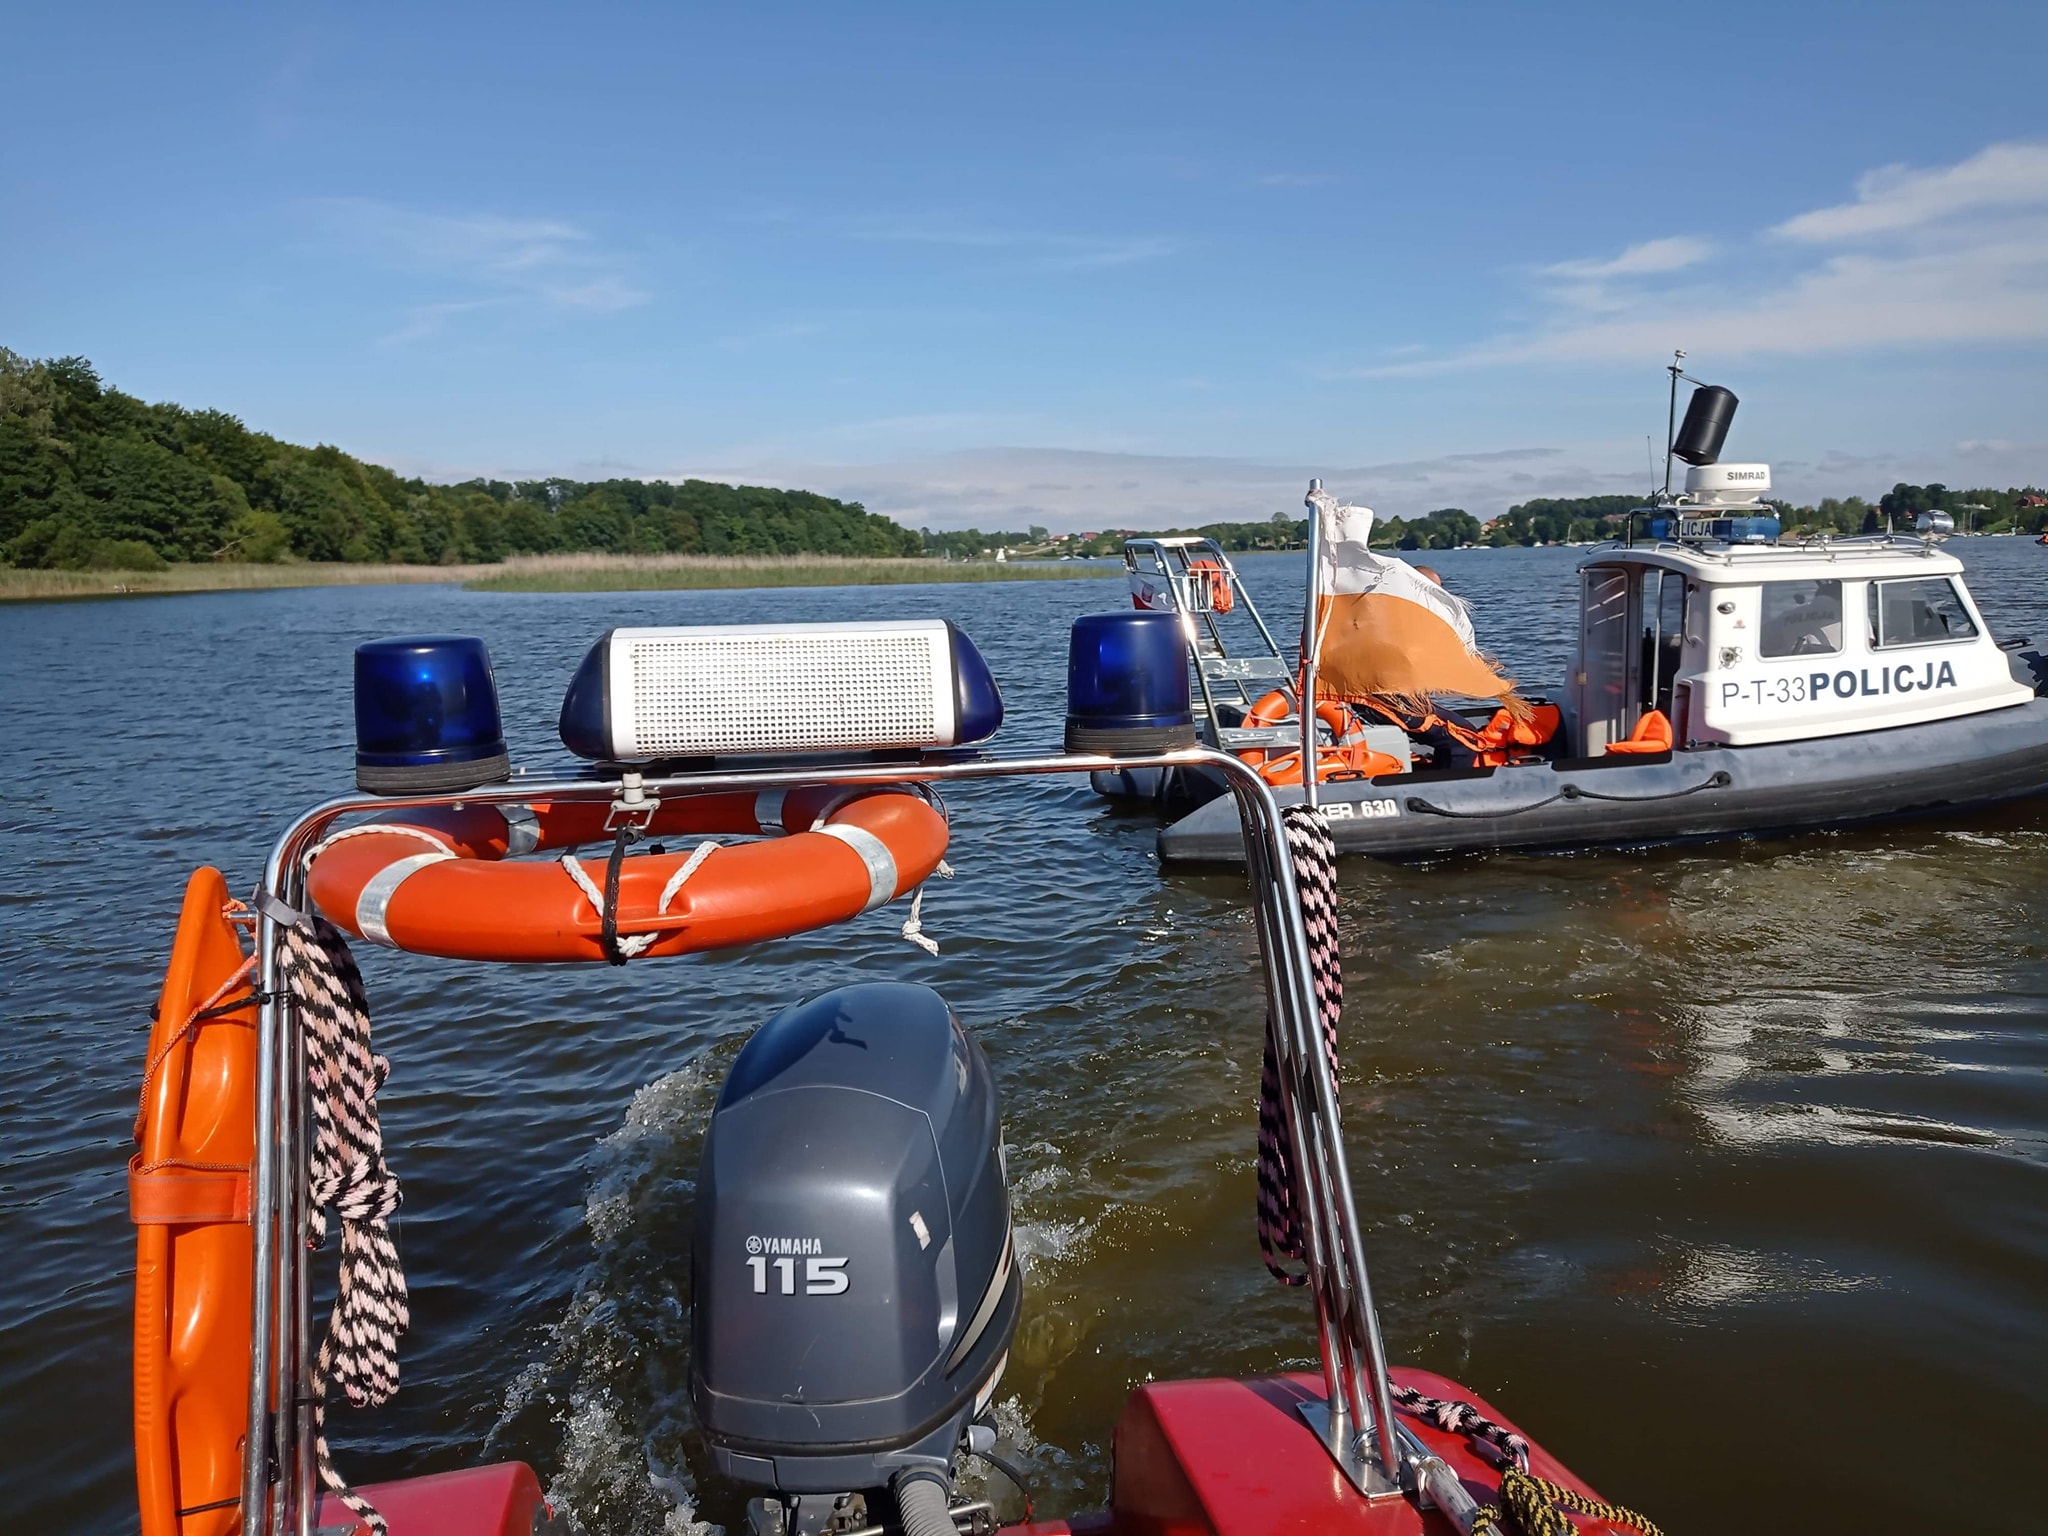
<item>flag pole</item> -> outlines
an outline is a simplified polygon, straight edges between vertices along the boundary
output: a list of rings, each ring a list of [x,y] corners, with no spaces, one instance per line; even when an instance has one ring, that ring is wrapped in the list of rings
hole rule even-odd
[[[1318,590],[1320,539],[1320,510],[1315,499],[1322,489],[1321,478],[1312,478],[1305,502],[1308,512],[1307,560],[1308,564],[1302,634],[1302,677],[1298,706],[1301,728],[1301,778],[1304,804],[1314,810],[1318,803],[1315,703],[1320,636]]]

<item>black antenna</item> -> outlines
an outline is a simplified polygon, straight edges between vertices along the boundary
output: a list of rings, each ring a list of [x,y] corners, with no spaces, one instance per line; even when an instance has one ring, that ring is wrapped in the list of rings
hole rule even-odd
[[[1675,443],[1675,404],[1677,387],[1682,375],[1682,364],[1686,354],[1681,348],[1674,351],[1674,362],[1666,368],[1670,375],[1670,392],[1667,416],[1667,444],[1664,473],[1663,498],[1668,501],[1671,491],[1671,472],[1672,450]]]

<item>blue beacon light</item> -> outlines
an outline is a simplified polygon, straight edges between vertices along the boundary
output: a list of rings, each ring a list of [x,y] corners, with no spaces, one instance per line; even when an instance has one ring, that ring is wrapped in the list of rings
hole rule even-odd
[[[1071,629],[1065,743],[1068,751],[1096,753],[1146,753],[1172,750],[1196,744],[1185,643],[1178,615],[1170,612],[1137,610],[1083,616]]]
[[[467,789],[508,779],[510,769],[489,653],[481,639],[455,636],[426,636],[379,640],[357,646],[354,662],[354,698],[357,743],[356,778],[359,789],[384,793],[420,793]]]

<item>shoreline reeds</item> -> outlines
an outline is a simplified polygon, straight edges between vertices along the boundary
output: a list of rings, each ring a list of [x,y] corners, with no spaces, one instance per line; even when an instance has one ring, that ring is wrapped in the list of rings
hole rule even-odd
[[[767,587],[911,584],[1086,578],[1121,572],[1121,563],[953,561],[916,557],[850,557],[826,555],[667,555],[631,557],[584,553],[527,557],[508,561],[466,582],[471,590],[519,593],[731,589]]]
[[[192,564],[145,572],[0,569],[0,601],[48,601],[344,585],[461,584],[475,591],[517,593],[736,589],[763,587],[879,585],[1091,578],[1119,573],[1122,565],[1115,561],[1009,562],[812,555],[627,555],[581,553],[514,557],[502,563],[435,566],[293,562],[273,564]]]

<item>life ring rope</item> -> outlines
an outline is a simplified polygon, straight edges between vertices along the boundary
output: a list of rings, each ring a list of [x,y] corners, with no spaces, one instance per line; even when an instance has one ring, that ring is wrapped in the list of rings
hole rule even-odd
[[[875,787],[820,786],[671,798],[626,828],[610,826],[605,803],[582,801],[432,810],[347,829],[324,840],[307,856],[307,889],[317,906],[346,930],[386,946],[456,958],[623,962],[643,955],[690,953],[806,931],[859,915],[916,890],[942,861],[948,833],[943,805],[919,785]],[[741,843],[699,840],[690,852],[624,858],[632,841],[719,832],[757,839]],[[612,845],[601,872],[577,850],[603,842]],[[547,864],[516,860],[517,853],[558,850]]]

